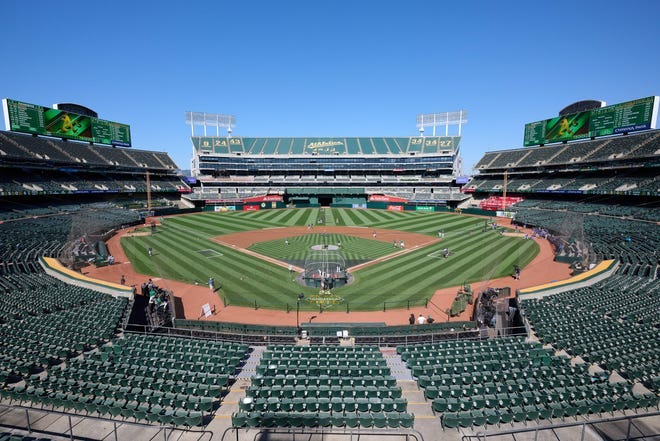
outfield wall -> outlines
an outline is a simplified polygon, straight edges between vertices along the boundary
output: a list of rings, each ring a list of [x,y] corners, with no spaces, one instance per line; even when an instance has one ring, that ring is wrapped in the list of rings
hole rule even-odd
[[[131,298],[133,295],[133,288],[114,283],[92,278],[64,267],[57,259],[48,257],[42,257],[38,260],[47,274],[68,284],[90,289],[96,291],[111,295],[114,297],[124,297]]]
[[[539,299],[548,296],[593,285],[611,276],[615,272],[619,265],[618,261],[614,260],[607,260],[602,262],[591,270],[565,280],[541,285],[534,287],[527,288],[517,291],[518,298],[522,300],[533,299]]]
[[[454,322],[439,322],[419,326],[401,325],[386,326],[384,323],[374,322],[308,323],[301,323],[301,328],[306,330],[310,339],[328,339],[327,343],[334,342],[338,331],[348,330],[350,336],[366,344],[374,342],[368,339],[383,338],[391,339],[390,343],[405,344],[409,337],[415,341],[424,340],[442,340],[458,338],[471,338],[476,337],[477,323],[473,321],[456,321]],[[173,324],[175,329],[227,335],[239,335],[243,337],[258,336],[272,336],[292,339],[298,334],[295,326],[280,326],[256,325],[228,322],[221,322],[198,320],[176,319]]]

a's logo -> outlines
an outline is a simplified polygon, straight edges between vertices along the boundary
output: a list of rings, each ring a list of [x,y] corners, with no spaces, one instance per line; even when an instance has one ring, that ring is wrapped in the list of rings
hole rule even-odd
[[[321,289],[318,294],[314,295],[310,295],[308,298],[310,304],[315,304],[322,307],[330,307],[330,306],[342,303],[344,299],[335,294],[330,290]]]
[[[70,132],[75,130],[79,128],[79,124],[77,121],[73,121],[68,114],[64,114],[62,118],[62,123],[61,130],[64,132]]]

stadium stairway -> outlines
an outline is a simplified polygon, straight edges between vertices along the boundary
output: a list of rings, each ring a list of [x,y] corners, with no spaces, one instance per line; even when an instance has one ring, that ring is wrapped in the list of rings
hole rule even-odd
[[[380,350],[391,372],[397,381],[397,387],[401,387],[402,396],[407,402],[408,412],[415,415],[415,428],[424,436],[424,440],[430,440],[439,439],[438,434],[442,433],[442,440],[460,440],[463,434],[457,431],[451,431],[443,432],[439,416],[435,414],[432,409],[431,402],[424,397],[424,391],[418,387],[417,383],[406,363],[402,360],[395,347],[383,347]]]
[[[408,403],[408,412],[414,414],[416,422],[415,428],[423,435],[425,440],[431,440],[436,439],[437,433],[442,430],[440,420],[434,413],[430,405],[430,401],[425,399],[423,390],[418,387],[417,383],[414,379],[410,370],[397,352],[396,348],[385,347],[380,349],[390,371],[397,381],[397,386],[401,388],[402,396]],[[454,435],[459,440],[458,432],[452,433],[443,436],[443,439],[453,439]]]
[[[397,381],[412,381],[413,379],[412,374],[410,370],[397,352],[395,348],[384,347],[384,348],[379,349],[386,361],[387,365],[390,369],[391,375],[395,377]]]
[[[257,374],[256,369],[259,364],[263,354],[267,348],[264,346],[253,346],[252,351],[242,367],[239,373],[236,377],[237,381],[244,380],[248,380],[249,385],[249,379],[253,376]]]

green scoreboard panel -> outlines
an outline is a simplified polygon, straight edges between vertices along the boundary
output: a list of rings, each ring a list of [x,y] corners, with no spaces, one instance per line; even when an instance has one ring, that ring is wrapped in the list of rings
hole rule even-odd
[[[531,123],[525,125],[524,138],[524,147],[557,142],[611,135],[621,133],[625,133],[656,128],[658,108],[658,97],[653,96],[614,105]]]
[[[131,147],[130,126],[93,117],[86,116],[33,104],[25,103],[8,99],[3,99],[6,130],[71,139],[96,143]]]

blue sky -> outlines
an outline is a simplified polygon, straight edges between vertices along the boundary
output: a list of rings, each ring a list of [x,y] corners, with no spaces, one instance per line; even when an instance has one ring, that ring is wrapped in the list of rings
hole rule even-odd
[[[236,136],[416,136],[416,114],[467,109],[470,121],[463,129],[462,154],[466,173],[488,150],[522,147],[524,123],[552,117],[567,104],[583,99],[602,99],[610,104],[660,94],[660,1],[469,1],[453,2],[431,1],[283,1],[277,2],[231,1],[186,2],[124,1],[71,3],[4,0],[0,4],[2,27],[0,70],[0,96],[47,106],[57,102],[76,102],[97,110],[101,118],[131,124],[133,147],[167,151],[181,168],[188,168],[191,155],[190,130],[183,120],[185,110],[237,115]]]

